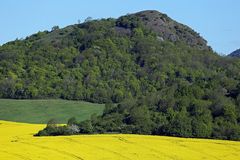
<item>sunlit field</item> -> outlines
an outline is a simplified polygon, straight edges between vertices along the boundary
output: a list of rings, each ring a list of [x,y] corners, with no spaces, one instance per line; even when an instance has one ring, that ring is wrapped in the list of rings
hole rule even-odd
[[[59,123],[66,123],[68,119],[72,117],[76,117],[78,121],[82,121],[91,118],[89,117],[93,114],[101,115],[104,108],[104,104],[100,104],[92,103],[81,101],[74,101],[57,99],[37,100],[22,100],[4,99],[0,99],[0,116],[1,120],[11,121],[18,122],[23,122],[39,124],[46,124],[50,119],[54,119]]]
[[[44,125],[30,124],[0,121],[0,160],[60,160],[64,159],[71,160],[134,160],[178,160],[237,160],[240,156],[240,142],[216,140],[192,139],[178,138],[155,136],[127,135],[88,135],[49,137],[33,137],[33,134],[44,127]]]

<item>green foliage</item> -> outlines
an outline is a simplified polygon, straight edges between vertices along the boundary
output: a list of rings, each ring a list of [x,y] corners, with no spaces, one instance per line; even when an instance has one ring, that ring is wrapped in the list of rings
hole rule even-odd
[[[132,133],[145,134],[151,134],[152,130],[152,123],[150,113],[147,107],[145,106],[138,106],[140,107],[135,107],[131,109],[129,115],[126,120],[126,123],[130,125],[133,125],[134,127],[132,131]]]
[[[192,119],[192,133],[194,137],[204,137],[206,138],[211,137],[212,131],[212,125],[213,127],[212,121],[212,117],[211,112],[208,108],[209,103],[206,101],[200,101],[198,100],[191,104],[190,108],[190,112]]]
[[[162,135],[186,137],[213,138],[221,139],[240,140],[240,132],[239,119],[232,121],[232,118],[228,119],[230,114],[221,115],[223,116],[214,117],[210,109],[212,105],[210,101],[202,100],[193,100],[190,104],[183,101],[181,103],[175,102],[181,109],[175,106],[169,107],[163,112],[159,112],[157,106],[159,103],[155,100],[151,99],[149,104],[149,96],[141,97],[136,100],[133,99],[129,100],[125,100],[117,105],[111,104],[106,104],[105,109],[102,116],[93,115],[90,120],[88,120],[78,123],[74,122],[78,128],[74,128],[74,132],[70,132],[68,127],[64,127],[60,128],[54,125],[50,129],[48,124],[44,130],[38,132],[37,136],[55,135],[78,134],[108,133],[122,133],[145,134]],[[153,96],[158,97],[159,93]],[[233,112],[227,111],[225,113],[231,113]],[[71,119],[68,121],[72,121],[72,117]]]
[[[57,127],[57,121],[54,119],[50,119],[47,124],[47,128],[53,128]]]
[[[67,124],[69,126],[78,124],[77,123],[77,119],[75,117],[71,117],[68,121]]]
[[[93,133],[93,128],[92,124],[90,120],[86,120],[88,121],[84,121],[82,122],[78,125],[80,130],[80,133],[87,134]]]
[[[188,137],[192,136],[192,132],[191,119],[187,114],[189,114],[185,111],[175,112],[171,110],[169,110],[167,114],[168,115],[170,116],[166,117],[170,120],[168,122],[169,124],[164,126],[163,129],[163,133],[165,133],[167,135],[179,136]]]
[[[118,19],[116,23],[116,25],[120,27],[129,28],[131,29],[136,28],[142,26],[142,23],[140,19],[138,19],[140,18],[134,15],[126,15],[128,16],[123,16]]]

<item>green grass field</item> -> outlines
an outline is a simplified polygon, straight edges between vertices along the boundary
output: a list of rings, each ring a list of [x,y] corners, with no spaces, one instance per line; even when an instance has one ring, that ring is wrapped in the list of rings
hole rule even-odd
[[[45,123],[49,120],[53,118],[57,120],[58,123],[66,123],[69,118],[74,117],[75,117],[80,121],[88,119],[91,115],[95,113],[99,115],[103,113],[102,112],[104,108],[104,104],[97,104],[80,101],[76,101],[60,100],[61,99],[53,100],[20,100],[4,99],[0,99],[0,120],[15,121],[15,122],[38,123]]]

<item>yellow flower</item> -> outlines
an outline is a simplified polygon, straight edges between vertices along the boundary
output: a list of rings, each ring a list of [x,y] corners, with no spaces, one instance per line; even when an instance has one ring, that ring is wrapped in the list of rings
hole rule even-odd
[[[90,135],[68,136],[46,137],[33,137],[33,134],[46,126],[44,125],[18,123],[12,122],[0,121],[0,160],[238,160],[240,157],[240,142],[217,140],[196,139],[184,138],[179,138],[159,136],[128,135],[117,134],[107,135]]]

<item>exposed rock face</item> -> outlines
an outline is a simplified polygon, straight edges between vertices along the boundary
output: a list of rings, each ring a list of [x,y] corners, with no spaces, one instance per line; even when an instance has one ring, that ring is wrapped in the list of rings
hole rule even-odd
[[[152,10],[146,10],[148,11],[143,11],[133,14],[128,15],[126,16],[132,17],[136,17],[140,19],[146,27],[152,30],[158,34],[163,40],[169,40],[174,42],[178,41],[182,41],[186,43],[192,47],[196,47],[203,50],[210,50],[211,48],[207,45],[207,41],[204,39],[196,32],[189,27],[185,25],[179,23],[173,20],[165,14]]]

